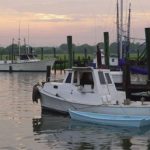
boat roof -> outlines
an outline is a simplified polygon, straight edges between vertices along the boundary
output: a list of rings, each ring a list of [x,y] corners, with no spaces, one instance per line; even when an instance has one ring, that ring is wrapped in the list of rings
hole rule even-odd
[[[75,70],[80,71],[89,71],[96,70],[92,67],[88,66],[86,67],[73,67],[70,69],[64,69],[67,71],[77,71]],[[98,68],[97,70],[105,71],[109,71],[109,69],[104,69]]]
[[[94,68],[92,67],[88,66],[90,67],[73,67],[70,69],[65,69],[66,71],[79,70],[92,70]]]

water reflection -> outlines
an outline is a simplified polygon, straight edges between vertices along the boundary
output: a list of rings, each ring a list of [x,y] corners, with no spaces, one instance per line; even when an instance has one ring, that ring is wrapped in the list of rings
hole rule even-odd
[[[150,132],[148,128],[140,129],[124,129],[104,126],[100,126],[84,123],[73,121],[68,117],[54,114],[50,113],[41,113],[40,103],[34,105],[31,98],[32,96],[32,88],[35,83],[40,82],[45,80],[45,73],[14,73],[10,74],[6,73],[0,73],[0,81],[1,85],[0,92],[0,103],[1,101],[0,110],[0,149],[28,149],[45,150],[49,149],[54,150],[84,150],[115,149],[129,149],[133,150],[138,149],[150,149]],[[33,120],[33,116],[41,116],[39,117],[35,117]]]
[[[41,117],[42,118],[34,118],[33,121],[33,130],[35,134],[35,140],[42,143],[43,142],[47,144],[52,150],[64,149],[64,150],[68,149],[75,150],[85,150],[110,149],[121,149],[125,150],[136,149],[149,149],[150,145],[150,138],[149,134],[150,132],[150,128],[122,128],[107,126],[103,126],[85,123],[82,123],[77,121],[73,121],[68,117],[50,113],[43,113]],[[36,138],[39,137],[38,139]]]

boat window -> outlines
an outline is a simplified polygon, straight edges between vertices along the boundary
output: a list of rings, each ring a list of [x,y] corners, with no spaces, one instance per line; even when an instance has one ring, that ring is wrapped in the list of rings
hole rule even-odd
[[[105,76],[108,84],[112,84],[112,83],[109,73],[105,73]]]
[[[66,83],[71,83],[71,81],[72,73],[69,73],[65,82]]]
[[[94,86],[94,82],[93,79],[92,72],[85,72],[81,75],[80,80],[80,84],[84,86],[86,84],[90,84]]]
[[[99,71],[98,73],[100,82],[102,84],[106,84],[105,78],[103,72]]]
[[[74,74],[73,83],[77,83],[77,71],[75,71]]]
[[[30,54],[23,54],[19,56],[20,58],[20,60],[24,60],[33,59],[37,56],[36,55]]]
[[[20,55],[20,60],[28,60],[28,55]]]

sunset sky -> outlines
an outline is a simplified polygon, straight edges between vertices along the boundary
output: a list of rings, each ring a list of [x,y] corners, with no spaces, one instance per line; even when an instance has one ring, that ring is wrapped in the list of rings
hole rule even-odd
[[[12,38],[14,38],[16,43],[17,43],[19,35],[19,23],[20,25],[20,32],[21,42],[23,45],[23,39],[26,38],[26,42],[29,34],[29,44],[33,46],[57,46],[63,43],[66,43],[66,35],[73,35],[73,41],[76,45],[80,45],[86,43],[93,45],[99,42],[103,41],[103,32],[108,31],[110,34],[110,42],[116,41],[116,0],[0,0],[0,46],[6,46],[12,43]],[[131,7],[132,11],[131,18],[131,36],[134,37],[144,39],[145,37],[144,28],[150,27],[150,1],[148,0],[124,0],[124,27],[126,27],[127,18],[128,4],[131,1]]]

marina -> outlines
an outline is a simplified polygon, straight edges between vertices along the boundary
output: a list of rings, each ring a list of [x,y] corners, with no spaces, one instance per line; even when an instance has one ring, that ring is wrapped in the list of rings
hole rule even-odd
[[[13,4],[6,1],[1,2],[0,9],[0,20],[1,24],[0,33],[0,81],[1,85],[0,92],[0,150],[86,150],[150,150],[150,29],[148,21],[150,17],[149,5],[141,0],[137,2],[129,0],[117,0],[113,1],[105,0],[81,2],[65,0],[61,2],[59,0],[51,1],[24,1],[14,0]]]

